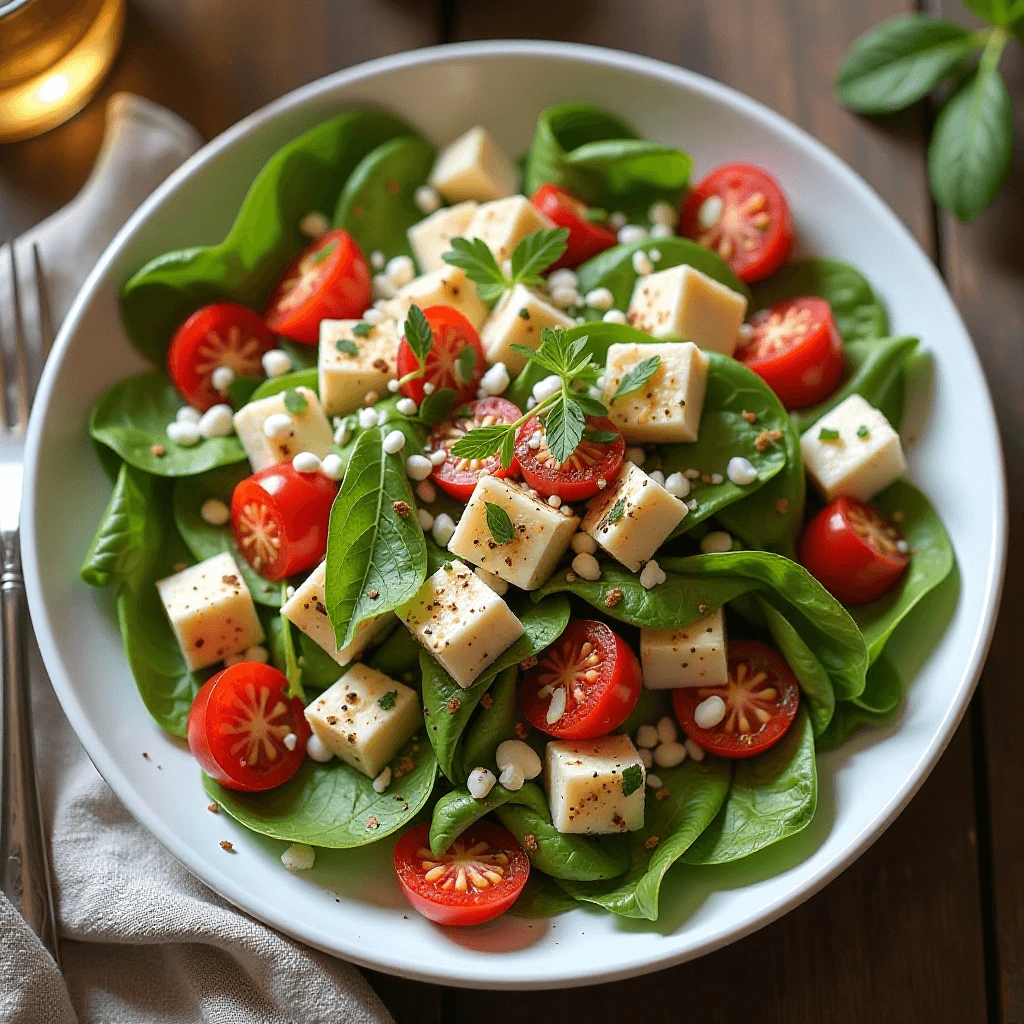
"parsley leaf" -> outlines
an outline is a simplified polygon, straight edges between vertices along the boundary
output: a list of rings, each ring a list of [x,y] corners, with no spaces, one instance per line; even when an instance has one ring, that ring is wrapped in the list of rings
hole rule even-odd
[[[857,437],[863,440],[868,438],[870,436],[870,432],[869,428],[865,425],[861,425],[857,431]]]
[[[454,406],[456,392],[450,388],[442,388],[424,396],[419,408],[419,418],[425,423],[432,426],[448,418]]]
[[[336,342],[336,349],[340,352],[352,356],[358,356],[360,351],[355,342],[349,339],[341,339]]]
[[[425,367],[425,359],[433,344],[433,337],[432,330],[421,308],[415,304],[410,306],[405,323],[405,339],[416,356],[421,367]]]
[[[541,272],[560,258],[566,250],[570,233],[567,227],[552,229],[542,229],[529,234],[518,243],[513,251],[511,258],[512,284],[520,283],[531,285],[539,283]]]
[[[612,507],[606,515],[605,519],[607,523],[612,523],[620,521],[623,517],[625,512],[625,498],[620,498]]]
[[[468,279],[477,286],[477,294],[484,302],[489,302],[497,298],[510,287],[509,281],[501,269],[489,247],[482,239],[476,238],[469,239],[457,237],[450,239],[451,249],[442,254],[442,259],[450,265],[458,267],[464,270]]]
[[[823,442],[830,443],[838,442],[840,439],[840,433],[838,429],[825,428],[821,428],[819,435],[819,440]]]
[[[448,264],[462,268],[477,287],[477,294],[484,302],[492,302],[519,284],[534,286],[540,283],[540,273],[560,258],[566,250],[569,232],[566,228],[536,230],[523,238],[514,249],[511,258],[511,277],[506,274],[483,239],[452,238],[450,242],[451,249],[442,254],[442,259]]]
[[[622,791],[624,797],[628,797],[638,790],[643,784],[643,767],[637,763],[624,769],[622,775]]]
[[[501,448],[510,429],[509,425],[499,424],[477,428],[469,432],[455,442],[451,449],[451,453],[458,457],[470,459],[484,459],[494,454]]]
[[[593,443],[602,444],[608,444],[616,442],[620,436],[618,432],[598,429],[586,429],[583,433],[583,440]]]
[[[487,526],[492,537],[497,544],[501,545],[511,542],[514,538],[514,526],[506,510],[497,504],[485,502]]]
[[[468,345],[460,350],[456,358],[456,371],[461,383],[467,384],[472,381],[473,375],[477,362],[477,351],[471,346]]]
[[[660,355],[654,355],[639,362],[623,376],[611,399],[613,403],[620,398],[630,394],[640,389],[650,380],[660,367]]]
[[[366,321],[360,321],[352,327],[352,333],[359,337],[366,337],[373,331],[374,325]]]
[[[545,429],[548,445],[557,463],[565,463],[581,441],[586,422],[584,412],[576,402],[565,397],[564,390],[550,407],[544,420]]]
[[[378,700],[378,705],[384,710],[390,710],[395,707],[397,698],[397,691],[393,690],[384,693]]]
[[[299,415],[306,411],[308,407],[308,400],[294,388],[284,392],[283,397],[283,403],[287,411],[292,414]]]

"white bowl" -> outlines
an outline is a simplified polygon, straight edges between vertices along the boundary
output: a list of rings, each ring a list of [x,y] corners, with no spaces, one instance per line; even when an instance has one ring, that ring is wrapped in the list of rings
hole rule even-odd
[[[744,96],[692,73],[634,55],[568,44],[498,41],[431,48],[363,64],[300,89],[246,119],[207,146],[152,195],[105,252],[65,321],[39,391],[29,435],[23,544],[31,610],[46,665],[64,709],[92,760],[125,805],[177,859],[228,900],[285,933],[360,964],[409,977],[455,985],[537,988],[613,980],[677,963],[713,950],[775,919],[820,889],[868,847],[904,807],[939,757],[967,706],[990,640],[1005,556],[1006,502],[999,436],[980,365],[957,311],[929,259],[878,196],[833,154],[784,119]],[[645,136],[680,146],[695,155],[698,174],[727,159],[763,163],[780,179],[792,203],[803,249],[848,260],[863,270],[888,304],[894,333],[918,334],[937,360],[931,419],[910,458],[912,478],[934,499],[955,546],[960,576],[944,585],[894,642],[905,679],[917,671],[899,724],[880,732],[863,731],[844,747],[820,758],[820,800],[815,821],[800,837],[746,861],[716,869],[675,868],[662,892],[662,919],[650,925],[583,908],[549,921],[525,921],[508,915],[479,929],[442,930],[410,911],[393,881],[390,840],[352,852],[320,852],[312,872],[292,876],[278,861],[284,844],[250,834],[223,815],[210,815],[197,768],[184,746],[159,731],[139,700],[121,646],[110,596],[82,585],[76,572],[111,489],[90,447],[86,427],[90,406],[105,387],[145,366],[120,328],[117,297],[121,283],[150,257],[181,246],[220,241],[254,175],[277,147],[349,105],[372,104],[392,108],[440,142],[476,123],[486,124],[510,154],[526,149],[539,109],[570,98],[591,101],[624,117]],[[217,844],[229,837],[238,855],[227,856]],[[959,486],[969,465],[970,487]]]

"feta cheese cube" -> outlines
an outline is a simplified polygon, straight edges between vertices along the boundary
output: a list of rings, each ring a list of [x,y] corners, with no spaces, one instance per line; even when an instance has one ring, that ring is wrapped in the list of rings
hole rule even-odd
[[[605,400],[611,420],[629,442],[688,443],[697,441],[701,415],[706,391],[709,359],[693,342],[649,344],[612,344],[608,350],[605,374]],[[661,358],[659,368],[643,387],[612,402],[611,398],[625,375],[643,360],[653,356]]]
[[[686,504],[671,494],[632,462],[626,462],[616,480],[591,500],[580,528],[596,540],[601,547],[633,572],[639,572],[688,512]]]
[[[481,238],[488,246],[499,263],[511,257],[512,252],[519,241],[537,230],[554,227],[553,222],[533,206],[525,196],[515,195],[507,198],[485,203],[478,207],[466,231],[466,236]]]
[[[489,571],[507,582],[526,590],[538,589],[549,578],[568,547],[580,519],[568,516],[503,479],[485,475],[479,479],[448,546],[452,553]],[[513,539],[500,545],[492,536],[487,521],[487,504],[496,505],[507,513],[513,524]]]
[[[340,665],[345,666],[361,656],[365,651],[383,638],[396,622],[394,614],[390,612],[363,621],[358,627],[352,641],[339,652],[333,627],[328,617],[325,598],[325,582],[326,562],[321,562],[282,607],[281,612],[285,618],[308,636]]]
[[[491,664],[524,633],[523,626],[504,601],[462,562],[455,560],[429,577],[414,597],[395,611],[398,617],[462,688],[468,688],[484,669]]]
[[[440,209],[408,229],[407,234],[411,248],[422,273],[426,273],[441,269],[446,266],[441,255],[450,249],[451,238],[463,236],[474,214],[478,204],[472,200],[449,207]]]
[[[263,642],[265,635],[248,588],[232,555],[226,551],[157,582],[157,589],[189,670],[196,671],[221,661],[227,656],[240,653],[252,646]]]
[[[400,289],[395,297],[388,305],[387,313],[398,321],[400,335],[410,306],[414,304],[423,309],[435,305],[447,305],[458,309],[478,331],[488,314],[487,308],[477,295],[475,285],[465,277],[465,273],[461,268],[445,265],[442,269],[422,275]]]
[[[255,472],[277,462],[288,461],[301,452],[309,451],[322,458],[330,452],[333,432],[316,393],[306,387],[299,387],[294,390],[306,400],[306,409],[299,413],[290,412],[285,405],[284,392],[251,402],[242,407],[234,416],[235,429]],[[267,418],[276,414],[286,414],[291,420],[291,428],[271,438],[263,429]]]
[[[359,336],[352,331],[360,320],[321,320],[318,360],[318,374],[320,398],[325,416],[344,415],[363,406],[365,396],[370,390],[385,395],[389,380],[397,376],[397,354],[400,343],[400,335],[395,323],[387,320],[373,327],[367,335]],[[357,348],[356,354],[351,354],[351,345]]]
[[[905,473],[907,468],[900,438],[883,413],[873,407],[860,395],[853,394],[827,413],[801,436],[801,449],[807,472],[827,502],[841,496],[850,496],[867,501]]]
[[[526,365],[526,358],[510,348],[514,344],[535,350],[540,346],[542,327],[569,329],[575,325],[575,321],[522,284],[517,284],[514,289],[504,294],[481,329],[481,340],[489,362],[504,362],[510,374],[518,374]]]
[[[458,203],[467,200],[486,202],[515,194],[520,176],[516,168],[483,127],[477,126],[468,131],[439,154],[428,181],[449,203]]]
[[[677,338],[694,342],[698,347],[732,356],[737,343],[738,332],[746,314],[747,302],[745,297],[690,266],[680,265],[639,278],[636,282],[627,315],[629,324],[658,338]]]
[[[640,643],[644,686],[651,689],[670,689],[688,687],[725,686],[728,681],[728,674],[723,611],[721,608],[711,614],[685,626],[665,629],[641,628]]]
[[[374,779],[423,723],[417,691],[364,664],[355,664],[336,682],[306,707],[305,716],[314,735],[339,758],[370,778]]]
[[[574,834],[609,834],[637,830],[643,827],[646,773],[641,759],[630,738],[624,735],[608,735],[594,739],[553,741],[546,745],[544,781],[548,796],[552,822],[559,832]],[[630,791],[628,797],[624,792],[623,774],[630,771],[626,784]]]

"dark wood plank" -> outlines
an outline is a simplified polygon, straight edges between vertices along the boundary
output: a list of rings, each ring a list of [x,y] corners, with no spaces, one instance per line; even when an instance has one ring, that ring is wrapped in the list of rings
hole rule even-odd
[[[641,980],[563,993],[527,994],[460,992],[456,994],[457,1020],[513,1021],[562,1012],[604,1021],[635,1013],[638,1006],[675,1017],[683,997],[687,1017],[725,1022],[747,1022],[753,1005],[758,1019],[819,1024],[867,1019],[882,1021],[984,1021],[986,1013],[970,726],[963,725],[936,770],[904,814],[872,849],[823,893],[757,935],[701,960]],[[874,22],[914,5],[887,0],[786,3],[780,0],[725,4],[696,0],[620,3],[615,0],[580,0],[570,6],[527,0],[511,5],[495,0],[468,0],[457,7],[453,28],[457,39],[529,34],[613,46],[661,58],[705,73],[751,94],[804,126],[855,167],[881,192],[928,250],[935,253],[933,215],[924,172],[924,114],[919,109],[880,125],[853,117],[835,104],[830,91],[835,70],[848,42]]]

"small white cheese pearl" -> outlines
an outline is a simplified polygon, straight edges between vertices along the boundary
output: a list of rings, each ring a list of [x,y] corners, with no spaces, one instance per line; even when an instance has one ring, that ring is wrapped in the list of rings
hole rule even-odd
[[[649,220],[656,225],[665,225],[673,228],[678,222],[678,212],[675,207],[663,200],[656,200],[650,207],[648,211]]]
[[[491,590],[499,596],[504,596],[508,589],[508,583],[500,577],[480,567],[476,567],[474,572]]]
[[[451,517],[446,513],[441,513],[436,517],[431,531],[434,541],[443,548],[446,548],[455,531],[455,524]]]
[[[424,393],[428,395],[434,393],[435,389],[435,385],[431,382],[428,381],[424,383],[423,388]]]
[[[650,590],[666,581],[667,577],[666,573],[662,570],[656,560],[650,559],[643,568],[639,577],[641,585],[645,590]]]
[[[230,509],[226,503],[216,498],[211,498],[204,501],[200,509],[200,514],[203,521],[211,525],[218,526],[224,525],[230,518]]]
[[[412,398],[405,397],[396,402],[396,408],[399,413],[406,416],[412,416],[416,414],[418,410],[417,404]]]
[[[363,397],[363,406],[372,406],[379,400],[379,396],[378,392],[374,390],[369,390]],[[378,422],[383,422],[383,414],[380,414]]]
[[[690,758],[696,762],[702,762],[705,756],[705,751],[694,741],[688,738],[685,742],[685,746],[687,754]]]
[[[726,713],[726,704],[722,697],[716,694],[709,697],[698,704],[694,710],[694,721],[701,729],[710,729],[722,722]]]
[[[227,669],[236,665],[242,664],[247,661],[244,653],[228,654],[222,661]]]
[[[333,437],[333,443],[339,446],[344,446],[350,438],[350,430],[347,423],[342,422],[335,430]]]
[[[690,483],[682,473],[677,472],[671,474],[666,480],[664,486],[669,493],[678,498],[684,498],[689,495],[691,487]]]
[[[358,414],[358,421],[361,428],[368,429],[377,426],[379,417],[377,411],[371,407],[361,408]]]
[[[190,406],[184,406],[177,411],[176,416],[176,421],[180,423],[198,424],[202,415],[200,411]]]
[[[657,728],[653,725],[644,723],[638,727],[635,736],[635,743],[638,748],[653,748],[658,745],[659,740]]]
[[[261,360],[264,372],[268,378],[275,378],[290,372],[292,368],[292,362],[290,356],[284,351],[280,349],[273,349],[263,354]]]
[[[645,781],[647,787],[653,790],[657,790],[663,787],[663,782],[661,777],[656,774],[647,774]]]
[[[393,394],[398,392],[400,386],[397,379],[392,379],[387,382],[387,388],[389,392]]]
[[[552,272],[547,279],[547,286],[549,291],[561,287],[569,288],[574,290],[578,288],[578,276],[574,271],[568,268],[562,268]]]
[[[389,300],[394,298],[397,294],[397,290],[390,277],[383,273],[378,273],[373,276],[372,281],[372,292],[374,299],[382,299]]]
[[[292,464],[295,470],[301,473],[316,473],[321,471],[322,467],[322,463],[320,458],[314,453],[305,451],[296,454],[292,460]]]
[[[549,398],[560,390],[561,386],[561,380],[559,376],[555,375],[549,375],[536,383],[532,389],[533,397],[538,404]]]
[[[666,743],[675,742],[678,738],[678,729],[675,720],[669,716],[663,716],[658,721],[656,726],[658,738],[661,743]]]
[[[417,510],[417,518],[423,531],[429,531],[432,529],[434,522],[434,516],[427,510],[421,508]]]
[[[643,448],[634,446],[626,449],[625,455],[626,459],[639,467],[643,465],[646,460],[646,454]]]
[[[504,741],[498,745],[495,755],[496,763],[499,769],[503,771],[510,766],[518,767],[525,779],[532,779],[540,775],[542,768],[541,759],[531,746],[519,739],[512,739]]]
[[[467,776],[467,788],[473,798],[481,801],[487,797],[497,781],[494,775],[489,769],[482,767],[477,767]]]
[[[374,270],[379,271],[385,267],[386,259],[384,253],[379,250],[373,250],[370,254],[370,262],[371,266]]]
[[[553,693],[545,716],[547,724],[552,725],[558,722],[564,714],[566,706],[566,688],[560,685]]]
[[[739,486],[745,486],[757,481],[757,472],[749,460],[743,457],[732,457],[727,464],[727,474],[731,482]]]
[[[226,404],[217,404],[205,412],[199,422],[199,430],[203,437],[208,439],[223,436],[227,436],[234,433],[233,412],[230,406]]]
[[[331,228],[328,219],[325,214],[319,211],[311,211],[301,218],[299,225],[299,230],[304,236],[315,239],[326,233]]]
[[[700,226],[705,229],[709,229],[715,226],[721,217],[724,207],[723,199],[717,195],[713,195],[704,201],[698,211],[697,219]]]
[[[677,742],[660,743],[654,751],[654,760],[657,766],[663,768],[669,768],[676,767],[684,761],[687,755],[687,751],[684,744]]]
[[[417,498],[427,504],[432,503],[437,499],[437,490],[433,483],[429,479],[418,482],[416,489]]]
[[[213,372],[211,376],[211,382],[214,389],[222,394],[226,394],[235,379],[235,372],[231,367],[225,366],[218,366]]]
[[[481,390],[487,395],[500,395],[510,386],[510,375],[504,362],[497,362],[485,372],[480,382]]]
[[[618,242],[621,244],[630,244],[641,240],[647,237],[648,233],[646,229],[638,225],[627,224],[618,230]]]
[[[372,307],[363,312],[361,319],[366,322],[374,326],[378,326],[386,321],[386,317],[383,311]]]
[[[499,775],[498,780],[505,789],[512,791],[517,791],[521,789],[524,784],[525,780],[522,770],[518,765],[508,765]]]
[[[732,537],[727,531],[711,531],[702,538],[700,544],[701,551],[704,553],[720,553],[730,551],[732,546]]]
[[[713,485],[719,485],[723,482],[724,478],[722,474],[716,473],[710,474],[710,483]]]
[[[614,211],[609,215],[608,224],[613,230],[618,231],[626,225],[628,219],[625,213],[621,211]]]
[[[338,482],[344,477],[344,468],[342,460],[336,453],[330,453],[325,456],[321,462],[321,473],[333,481]]]
[[[560,496],[556,494],[553,494],[548,497],[547,502],[548,505],[554,508],[558,508],[562,505],[562,500]]]
[[[311,759],[322,763],[330,760],[334,756],[332,751],[325,746],[318,736],[314,734],[309,737],[307,742],[306,749],[307,756]]]
[[[414,201],[417,207],[425,214],[430,214],[435,212],[440,208],[442,200],[438,192],[432,187],[428,185],[423,185],[416,189],[414,195]]]
[[[413,480],[418,481],[422,481],[428,478],[432,472],[433,466],[431,460],[424,456],[419,454],[413,454],[408,457],[406,461],[406,470],[409,477]]]
[[[550,295],[552,304],[560,309],[566,309],[570,307],[582,305],[583,301],[578,291],[574,288],[562,286],[559,286],[552,289]]]
[[[610,309],[603,315],[602,320],[609,323],[626,324],[628,319],[624,311],[617,309]]]
[[[662,254],[660,249],[651,249],[648,251],[648,255],[652,263],[656,264],[662,259]]]
[[[583,532],[578,532],[572,537],[571,544],[572,550],[577,554],[596,554],[597,546],[596,540],[588,534]]]
[[[407,255],[399,255],[389,260],[385,267],[385,272],[393,285],[399,288],[409,283],[415,276],[415,265],[411,257]]]
[[[576,555],[572,561],[572,569],[582,578],[589,581],[595,581],[601,578],[601,568],[597,560],[593,554],[584,552]]]
[[[267,650],[262,644],[253,645],[246,649],[245,654],[246,661],[266,664],[269,660],[269,654]]]
[[[285,594],[288,599],[292,598],[296,592],[296,588],[291,585],[286,587]]]
[[[599,287],[588,292],[585,297],[585,301],[587,305],[595,309],[602,310],[608,310],[614,305],[614,297],[610,289],[603,287]]]
[[[298,741],[297,735],[293,732],[289,732],[283,737],[282,741],[287,750],[292,751],[296,749]]]
[[[653,765],[653,754],[651,750],[646,748],[640,748],[638,751],[638,755],[645,768],[649,770]]]
[[[284,852],[281,857],[282,864],[290,871],[302,871],[311,869],[315,862],[315,849],[307,844],[297,843],[292,843]]]
[[[372,787],[376,793],[380,794],[384,793],[390,784],[392,777],[392,769],[388,766],[383,769],[374,779],[372,783]]]
[[[666,482],[664,474],[659,470],[653,470],[648,474],[651,480],[663,486]]]
[[[384,437],[383,444],[383,448],[386,453],[391,454],[396,454],[404,448],[406,441],[405,434],[400,430],[393,430]]]
[[[167,425],[166,431],[168,438],[181,447],[190,447],[198,443],[202,437],[199,427],[196,423],[173,421]]]
[[[268,438],[275,439],[283,437],[293,429],[293,421],[290,415],[282,412],[269,415],[263,422],[263,432]]]
[[[442,447],[432,452],[427,457],[433,467],[442,465],[447,459],[447,450]]]
[[[634,271],[639,275],[644,276],[650,275],[654,269],[652,261],[648,254],[642,251],[638,251],[633,253],[631,260]]]
[[[672,226],[661,224],[654,224],[650,230],[650,237],[655,238],[665,238],[674,237],[675,232]]]

